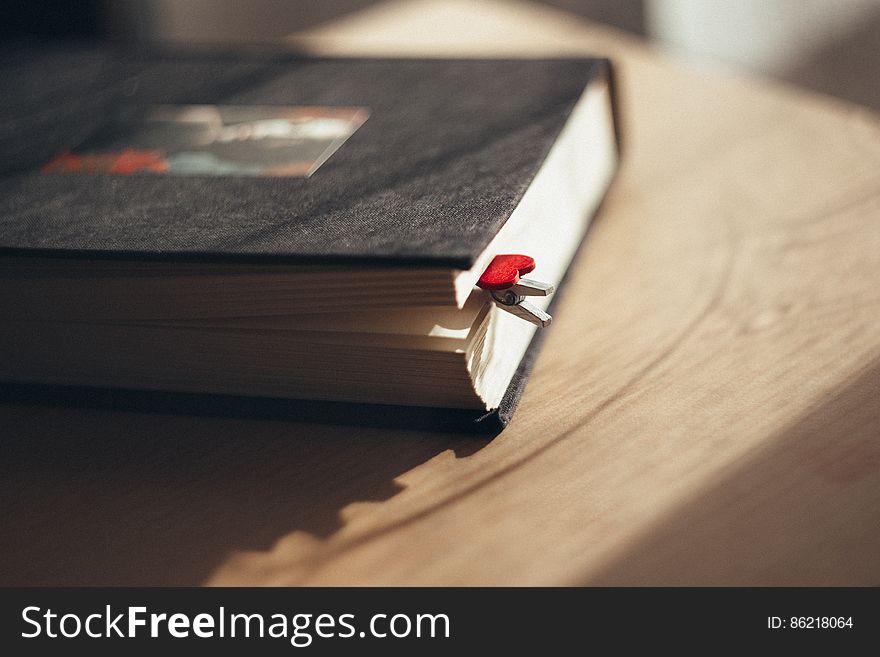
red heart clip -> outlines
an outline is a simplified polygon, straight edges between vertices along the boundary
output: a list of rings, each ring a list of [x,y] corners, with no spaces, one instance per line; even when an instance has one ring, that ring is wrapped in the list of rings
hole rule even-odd
[[[495,257],[480,277],[477,286],[485,290],[499,290],[506,289],[518,283],[522,274],[526,274],[534,270],[536,265],[534,259],[530,256],[514,254],[500,255]]]

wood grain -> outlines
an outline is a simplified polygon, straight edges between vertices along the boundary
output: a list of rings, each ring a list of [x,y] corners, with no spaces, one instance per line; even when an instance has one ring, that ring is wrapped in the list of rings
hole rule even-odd
[[[757,81],[697,74],[630,39],[552,10],[519,3],[419,1],[383,5],[291,40],[314,51],[356,54],[477,55],[610,54],[618,62],[624,107],[626,160],[605,207],[561,292],[548,337],[521,406],[510,427],[492,442],[440,433],[63,408],[4,405],[0,418],[3,438],[0,581],[6,584],[875,584],[880,583],[880,179],[880,120],[865,109]]]

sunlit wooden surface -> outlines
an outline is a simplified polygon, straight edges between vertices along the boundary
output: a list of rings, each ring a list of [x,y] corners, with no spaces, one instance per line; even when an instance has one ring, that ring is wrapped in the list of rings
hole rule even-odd
[[[24,584],[879,584],[880,548],[880,120],[864,109],[764,83],[692,73],[629,38],[538,5],[440,1],[392,3],[290,39],[292,44],[320,53],[513,56],[606,53],[618,63],[624,112],[625,165],[555,307],[555,320],[518,413],[509,428],[494,440],[440,433],[12,405],[1,406],[0,583]]]

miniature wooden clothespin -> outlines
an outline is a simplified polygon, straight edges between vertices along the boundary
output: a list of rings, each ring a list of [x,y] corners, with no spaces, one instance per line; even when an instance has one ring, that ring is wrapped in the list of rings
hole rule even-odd
[[[495,303],[498,307],[540,327],[547,327],[551,322],[553,317],[525,300],[531,296],[547,296],[554,291],[555,286],[520,276],[529,273],[535,269],[535,260],[529,256],[514,254],[496,256],[480,277],[477,286],[490,293]]]

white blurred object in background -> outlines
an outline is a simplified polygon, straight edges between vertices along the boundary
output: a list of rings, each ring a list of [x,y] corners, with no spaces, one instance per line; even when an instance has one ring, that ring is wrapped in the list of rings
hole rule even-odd
[[[772,75],[780,75],[799,67],[803,58],[836,46],[844,46],[848,34],[857,30],[862,22],[880,13],[880,0],[645,0],[644,14],[647,34],[700,65],[726,64]]]

